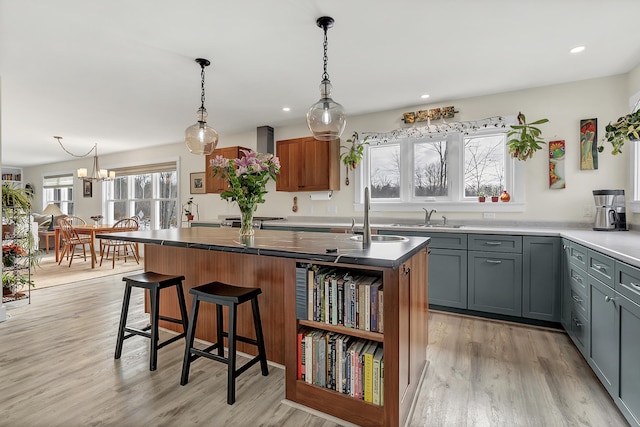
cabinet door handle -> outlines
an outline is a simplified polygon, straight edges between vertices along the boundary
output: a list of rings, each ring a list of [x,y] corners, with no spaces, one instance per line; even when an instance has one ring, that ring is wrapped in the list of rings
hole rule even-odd
[[[578,303],[582,304],[583,300],[584,299],[582,299],[576,295],[572,295],[572,299]]]
[[[503,243],[502,242],[494,241],[487,241],[486,240],[485,245],[490,246],[499,246]]]
[[[574,323],[577,327],[581,327],[583,326],[582,322],[581,322],[576,318],[574,318],[572,319]]]
[[[583,259],[581,255],[576,255],[575,258],[576,258],[580,261],[583,261]]]
[[[615,304],[615,296],[614,298],[610,297],[607,295],[605,295],[604,300],[606,302],[614,302]]]
[[[407,268],[405,264],[403,264],[403,270],[402,274],[404,275],[408,275],[410,273],[411,269],[412,268]]]
[[[637,284],[633,282],[630,282],[630,285],[635,288],[640,289],[640,284]]]
[[[594,263],[593,266],[596,270],[601,271],[603,271],[603,269],[606,273],[606,266],[601,265],[597,264]]]
[[[501,264],[502,262],[501,260],[497,260],[487,259],[486,262],[492,264]]]
[[[575,280],[581,284],[583,284],[583,282],[582,277],[581,277],[577,275],[572,274],[571,278]]]

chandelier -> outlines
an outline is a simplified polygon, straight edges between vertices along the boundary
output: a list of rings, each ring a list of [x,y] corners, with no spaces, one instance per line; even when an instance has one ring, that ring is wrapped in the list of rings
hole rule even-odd
[[[74,157],[85,158],[93,153],[93,167],[90,175],[87,168],[81,168],[77,169],[77,178],[84,180],[99,181],[111,180],[115,178],[115,171],[109,171],[105,169],[100,169],[97,151],[97,143],[86,153],[82,155],[77,155],[71,152],[64,147],[61,141],[62,137],[58,136],[54,136],[63,150],[68,154]]]

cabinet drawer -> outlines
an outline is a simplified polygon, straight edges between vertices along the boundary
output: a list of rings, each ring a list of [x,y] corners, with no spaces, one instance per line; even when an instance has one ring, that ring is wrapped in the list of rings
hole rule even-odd
[[[573,242],[570,242],[569,251],[569,259],[571,263],[577,265],[585,271],[587,271],[588,250],[584,247]]]
[[[469,234],[468,237],[468,249],[471,250],[484,251],[518,253],[522,253],[522,236],[494,235]]]
[[[431,239],[429,246],[430,248],[445,249],[458,249],[467,250],[467,234],[438,232],[430,233],[421,231],[405,230],[387,230],[381,229],[378,234],[390,234],[406,236],[430,237]]]
[[[640,306],[640,269],[618,261],[615,262],[615,290]]]
[[[587,273],[572,263],[570,263],[568,269],[569,267],[569,280],[572,288],[574,288],[582,294],[585,298],[588,294],[587,287]]]
[[[608,286],[613,288],[614,284],[615,268],[615,260],[612,258],[598,252],[592,250],[588,250],[588,266],[587,270],[588,274],[598,279]]]
[[[588,312],[588,301],[586,296],[582,294],[580,290],[573,286],[573,283],[570,290],[571,306],[572,307],[571,311],[577,313],[581,314],[585,319],[589,319]]]
[[[569,334],[576,345],[583,355],[584,356],[586,355],[587,343],[589,326],[587,319],[577,312],[573,311],[571,313],[571,320]]]

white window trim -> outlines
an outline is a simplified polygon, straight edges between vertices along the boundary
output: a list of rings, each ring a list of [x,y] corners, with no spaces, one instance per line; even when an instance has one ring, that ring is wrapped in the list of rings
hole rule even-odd
[[[435,208],[441,211],[452,212],[524,212],[526,207],[525,174],[524,170],[525,162],[514,159],[509,155],[505,143],[505,153],[506,165],[505,176],[509,176],[514,188],[509,190],[512,196],[510,203],[494,203],[490,201],[481,203],[476,200],[463,200],[455,201],[451,200],[423,199],[418,201],[410,199],[406,202],[371,200],[370,207],[372,211],[387,212],[416,212],[425,207]],[[369,147],[365,147],[365,156],[360,167],[355,170],[355,190],[354,211],[363,211],[365,177],[370,173],[370,168],[368,152]],[[449,177],[450,185],[458,188],[459,194],[463,194],[464,179],[462,179],[463,159],[462,155],[457,155],[457,171]],[[408,143],[401,146],[401,151],[406,152],[413,148],[413,144]],[[404,180],[406,188],[401,188],[401,195],[410,190],[410,181]],[[403,168],[402,175],[411,174],[412,168]],[[508,124],[515,123],[515,116],[504,121]],[[452,150],[459,151],[457,144]]]
[[[629,141],[630,157],[630,179],[631,181],[629,186],[630,190],[630,194],[626,198],[628,202],[630,212],[635,213],[640,213],[640,141]],[[629,98],[630,110],[633,112],[640,102],[640,92],[638,92]]]

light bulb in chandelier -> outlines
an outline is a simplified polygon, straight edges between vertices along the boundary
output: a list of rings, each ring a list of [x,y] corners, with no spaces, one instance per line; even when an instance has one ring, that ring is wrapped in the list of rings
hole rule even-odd
[[[334,20],[330,17],[324,17],[318,18],[317,25],[324,30],[324,70],[320,87],[320,97],[319,101],[312,105],[307,113],[307,124],[315,139],[327,141],[339,138],[344,130],[346,125],[346,114],[342,105],[334,101],[331,97],[332,87],[327,70],[327,48],[328,44],[327,39],[327,29],[333,26]]]

